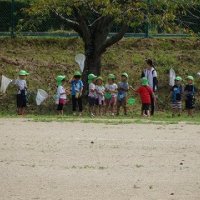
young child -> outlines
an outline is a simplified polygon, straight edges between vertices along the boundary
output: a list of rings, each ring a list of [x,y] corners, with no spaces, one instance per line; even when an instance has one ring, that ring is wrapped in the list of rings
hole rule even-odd
[[[66,91],[63,85],[64,85],[65,79],[66,77],[62,75],[59,75],[59,77],[58,75],[56,79],[57,83],[57,94],[56,94],[58,99],[58,103],[57,110],[59,115],[63,115],[64,111],[63,113],[63,108],[66,103],[67,99],[67,96]]]
[[[91,117],[94,117],[95,115],[95,106],[98,105],[97,99],[96,88],[96,84],[95,86],[97,76],[93,75],[95,74],[90,74],[88,75],[89,91],[88,98],[89,106],[89,110]]]
[[[114,108],[116,104],[117,100],[117,91],[118,87],[116,83],[114,82],[115,80],[115,75],[111,74],[109,74],[108,78],[108,82],[105,87],[105,99],[106,107],[105,112],[106,114],[108,110],[110,111],[112,116],[114,116]]]
[[[83,109],[82,104],[82,95],[83,87],[83,83],[81,79],[81,75],[82,76],[80,72],[78,71],[77,70],[74,74],[74,77],[70,80],[71,88],[72,104],[73,115],[76,115],[77,106],[78,104],[79,116],[83,115],[82,114]]]
[[[181,84],[182,78],[179,76],[178,75],[175,79],[175,85],[172,87],[170,95],[171,96],[172,106],[172,117],[174,117],[178,112],[178,116],[180,116],[182,111],[182,96],[184,91],[183,90],[183,86]]]
[[[28,74],[29,76],[29,73],[24,70],[20,70],[19,73],[19,79],[13,81],[13,82],[17,87],[18,90],[17,95],[17,111],[18,115],[24,115],[25,113],[25,109],[27,105],[27,96],[26,98],[27,92],[27,87],[26,78]]]
[[[118,83],[118,87],[117,102],[117,115],[119,115],[120,109],[122,106],[124,110],[124,115],[127,115],[127,93],[129,89],[128,78],[128,74],[126,73],[122,73],[121,78],[121,82]]]
[[[197,89],[194,85],[194,78],[191,76],[189,76],[187,77],[188,83],[185,87],[184,91],[186,98],[185,105],[186,103],[186,109],[188,113],[188,117],[189,116],[193,117],[193,110],[195,107],[195,95],[197,91]]]
[[[141,99],[142,105],[142,116],[145,117],[150,117],[150,112],[151,100],[153,95],[153,91],[151,87],[148,84],[148,79],[144,77],[144,78],[141,79],[141,85],[135,92],[139,94]]]
[[[105,103],[105,96],[104,98],[105,92],[105,87],[103,85],[103,81],[102,77],[98,77],[96,80],[96,91],[98,103],[98,112],[101,117],[102,113],[102,109]]]

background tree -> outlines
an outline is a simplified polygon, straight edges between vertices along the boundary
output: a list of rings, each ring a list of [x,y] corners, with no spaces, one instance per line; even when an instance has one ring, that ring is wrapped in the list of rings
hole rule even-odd
[[[167,0],[34,0],[29,10],[28,11],[30,15],[35,15],[45,17],[49,16],[53,14],[64,21],[67,25],[69,27],[78,33],[83,40],[86,58],[84,73],[84,77],[85,81],[87,73],[93,73],[99,75],[101,72],[101,62],[102,54],[105,52],[107,48],[121,40],[130,26],[134,27],[144,23],[159,23],[159,27],[166,29],[172,28],[176,26],[174,22],[176,17],[175,16],[176,11],[180,5],[185,5],[188,1],[184,0],[175,1]],[[118,32],[111,37],[108,37],[113,24],[117,24],[120,28]],[[193,1],[190,1],[190,5]]]

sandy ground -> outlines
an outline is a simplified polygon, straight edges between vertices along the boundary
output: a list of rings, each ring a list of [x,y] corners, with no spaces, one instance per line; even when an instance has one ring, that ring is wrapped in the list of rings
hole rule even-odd
[[[0,119],[0,200],[114,200],[200,200],[200,126],[179,124],[180,125],[134,125],[136,124],[122,125],[87,124],[81,123],[53,122],[33,122],[21,119],[11,119],[13,120]]]

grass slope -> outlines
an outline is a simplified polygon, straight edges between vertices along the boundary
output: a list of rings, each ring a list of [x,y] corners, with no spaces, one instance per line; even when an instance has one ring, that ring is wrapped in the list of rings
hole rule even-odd
[[[17,72],[22,68],[27,69],[31,74],[28,79],[29,89],[32,92],[29,99],[31,104],[29,108],[30,113],[46,113],[54,110],[53,99],[51,98],[42,107],[36,107],[34,103],[34,95],[39,87],[47,91],[53,96],[56,89],[55,77],[59,74],[65,74],[69,79],[78,67],[74,61],[74,56],[78,53],[83,52],[83,42],[79,39],[48,39],[18,38],[13,40],[9,38],[0,38],[0,74],[3,74],[11,78],[17,78]],[[188,75],[194,75],[197,79],[196,84],[200,84],[196,74],[200,69],[199,65],[200,61],[200,40],[196,39],[124,39],[110,48],[108,50],[104,55],[102,61],[102,75],[105,77],[109,73],[115,73],[119,79],[121,72],[126,71],[130,74],[130,84],[136,87],[139,83],[140,74],[145,65],[144,58],[151,58],[156,61],[157,70],[159,74],[160,94],[160,108],[166,108],[167,102],[167,98],[169,89],[168,84],[168,73],[170,68],[173,67],[179,75],[184,78]],[[0,112],[3,113],[7,112],[11,113],[15,112],[15,98],[14,96],[16,88],[10,87],[5,95],[0,94]],[[139,107],[137,105],[135,109],[139,111]]]

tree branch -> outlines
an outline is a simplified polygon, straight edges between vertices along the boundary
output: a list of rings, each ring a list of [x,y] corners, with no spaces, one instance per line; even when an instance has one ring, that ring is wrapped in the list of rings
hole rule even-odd
[[[80,26],[78,22],[65,17],[61,14],[59,13],[54,9],[52,9],[53,14],[54,13],[63,20],[73,29],[80,34],[81,34]]]
[[[75,7],[73,8],[75,15],[76,18],[79,23],[80,28],[82,32],[82,35],[81,36],[85,43],[85,44],[89,44],[90,43],[91,33],[88,26],[87,22],[85,18],[81,13],[78,8]]]
[[[123,25],[119,32],[117,33],[113,36],[107,39],[100,49],[100,53],[101,53],[105,52],[107,48],[111,46],[123,38],[123,37],[127,31],[128,29],[128,25]]]

